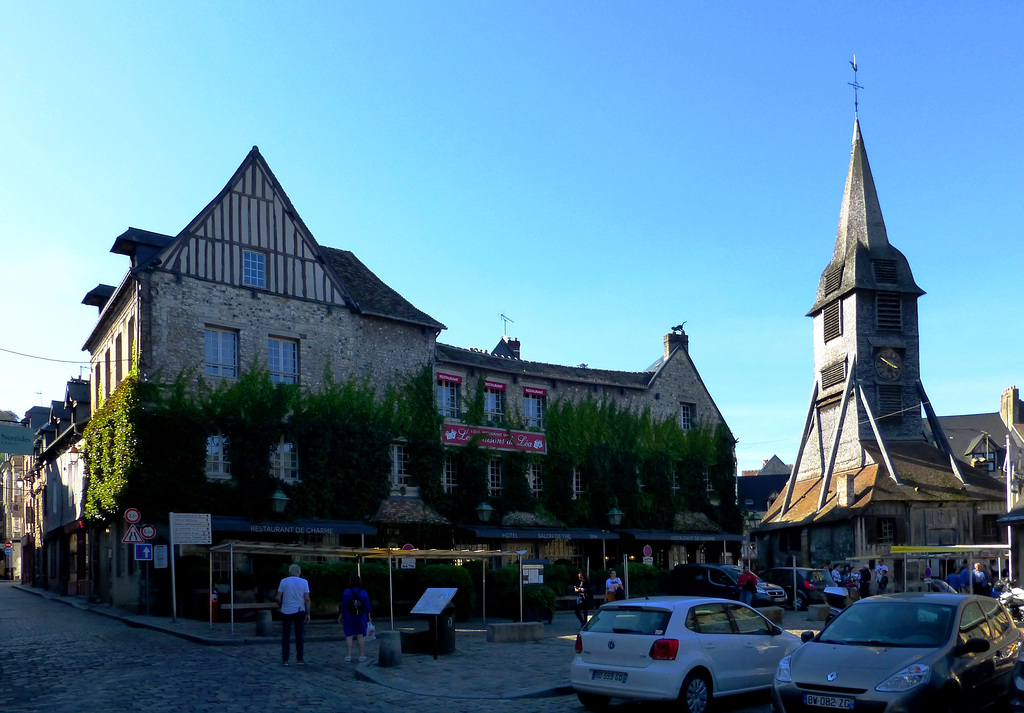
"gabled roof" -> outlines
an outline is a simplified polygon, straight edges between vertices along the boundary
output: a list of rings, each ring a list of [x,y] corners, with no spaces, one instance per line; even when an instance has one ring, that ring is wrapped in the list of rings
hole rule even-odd
[[[808,314],[813,317],[827,303],[855,289],[865,289],[921,295],[925,293],[916,285],[908,262],[901,252],[889,244],[887,234],[858,120],[855,119],[851,156],[832,261],[821,275],[815,302]]]
[[[775,475],[781,475],[788,477],[792,471],[792,466],[786,465],[777,455],[773,455],[758,473],[759,476]]]
[[[1005,440],[1009,432],[998,413],[945,416],[937,417],[943,431],[946,435],[953,452],[958,458],[965,459],[972,451],[972,444],[987,434],[998,444],[1000,448],[1005,448]],[[932,435],[926,422],[925,426],[928,436]]]

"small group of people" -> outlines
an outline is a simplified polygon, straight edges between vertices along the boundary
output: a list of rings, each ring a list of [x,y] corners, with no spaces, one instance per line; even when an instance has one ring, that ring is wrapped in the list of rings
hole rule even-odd
[[[582,627],[588,622],[590,609],[593,608],[594,596],[589,579],[586,573],[579,571],[578,580],[574,587],[576,598],[574,611]],[[609,570],[605,585],[605,602],[613,602],[623,598],[625,593],[623,582],[617,575],[616,570]]]
[[[986,567],[979,562],[975,562],[972,570],[965,564],[960,567],[959,572],[955,569],[946,576],[945,582],[960,593],[972,593],[990,597],[992,591],[990,575]]]
[[[301,568],[297,563],[289,566],[289,575],[280,581],[276,598],[281,613],[282,631],[282,662],[284,666],[289,666],[291,630],[295,629],[295,649],[297,665],[304,666],[304,636],[305,626],[310,620],[310,593],[308,581],[301,577]],[[346,662],[352,662],[354,644],[358,652],[357,662],[367,661],[365,653],[365,640],[368,629],[372,624],[370,616],[370,600],[357,575],[350,577],[349,587],[344,591],[339,609],[338,622],[343,624],[346,641]]]
[[[833,563],[828,569],[831,578],[835,585],[855,589],[862,599],[871,595],[871,584],[874,580],[876,594],[885,594],[889,589],[889,568],[882,559],[878,559],[873,571],[866,562],[860,569],[855,571],[851,565],[846,563]]]

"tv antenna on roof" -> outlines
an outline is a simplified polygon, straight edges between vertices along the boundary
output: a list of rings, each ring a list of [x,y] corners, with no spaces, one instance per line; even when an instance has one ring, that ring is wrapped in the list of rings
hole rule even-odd
[[[502,313],[499,315],[503,322],[503,332],[504,336],[507,336],[507,324],[515,322]]]
[[[854,54],[853,59],[850,63],[854,72],[854,82],[847,84],[855,89],[855,118],[858,114],[858,90],[865,87],[858,84],[856,76],[858,69],[855,56]]]

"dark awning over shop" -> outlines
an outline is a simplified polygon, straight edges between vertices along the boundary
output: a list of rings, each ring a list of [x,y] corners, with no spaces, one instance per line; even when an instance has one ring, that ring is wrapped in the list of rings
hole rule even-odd
[[[620,539],[618,533],[604,530],[576,528],[563,529],[555,528],[506,528],[491,526],[479,526],[462,528],[482,539],[507,540],[610,540]]]
[[[1016,506],[1007,513],[997,519],[996,524],[999,526],[1015,526],[1024,525],[1024,506],[1020,505]]]
[[[300,520],[285,522],[266,522],[254,523],[242,517],[226,516],[211,516],[211,527],[214,532],[236,532],[265,535],[272,534],[305,534],[328,535],[376,535],[377,531],[375,527],[359,521],[311,520]]]
[[[742,535],[737,535],[721,532],[688,532],[653,530],[620,530],[622,534],[630,535],[638,540],[647,540],[661,542],[694,542],[717,541],[732,541],[743,542],[746,538]]]

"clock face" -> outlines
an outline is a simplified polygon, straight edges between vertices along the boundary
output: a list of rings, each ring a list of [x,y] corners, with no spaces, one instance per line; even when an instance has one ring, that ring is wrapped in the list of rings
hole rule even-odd
[[[875,359],[875,366],[876,372],[881,379],[888,381],[894,381],[898,379],[902,372],[902,360],[899,354],[894,350],[890,348],[884,348],[877,353]]]

